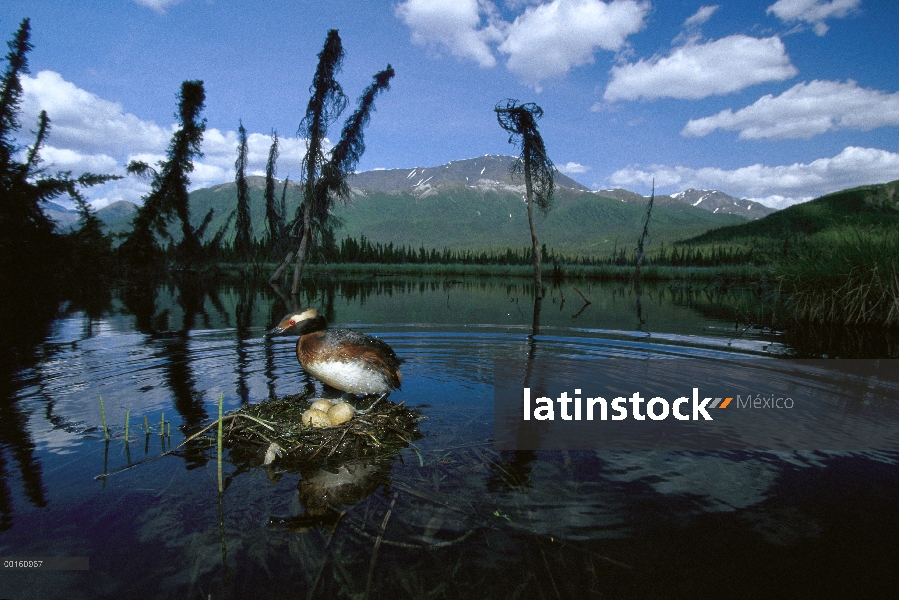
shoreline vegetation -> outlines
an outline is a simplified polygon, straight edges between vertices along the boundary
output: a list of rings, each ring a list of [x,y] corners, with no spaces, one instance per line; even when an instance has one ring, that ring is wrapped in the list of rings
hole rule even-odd
[[[305,266],[309,273],[341,276],[360,275],[374,277],[420,276],[500,277],[533,278],[533,265],[469,264],[460,262],[448,263],[429,263],[337,262],[331,263],[310,263]],[[694,280],[707,282],[727,278],[732,281],[752,283],[771,276],[772,270],[769,266],[741,265],[728,265],[715,267],[656,266],[641,267],[641,281],[656,281]],[[634,276],[634,265],[599,264],[589,265],[544,265],[541,270],[543,277],[551,281],[562,279],[590,279],[612,281],[631,281]],[[224,274],[231,276],[241,276],[255,270],[265,274],[277,265],[273,263],[223,263],[216,265]]]

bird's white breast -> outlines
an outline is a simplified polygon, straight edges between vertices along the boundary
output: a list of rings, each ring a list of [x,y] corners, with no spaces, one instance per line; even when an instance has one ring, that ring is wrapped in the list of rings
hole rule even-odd
[[[322,361],[307,364],[303,367],[312,375],[323,382],[337,389],[356,394],[378,394],[390,391],[390,387],[384,376],[377,371],[359,362]]]

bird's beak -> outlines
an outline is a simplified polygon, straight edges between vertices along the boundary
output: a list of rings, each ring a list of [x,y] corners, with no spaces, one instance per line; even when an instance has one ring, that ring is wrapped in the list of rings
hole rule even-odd
[[[276,326],[266,333],[264,337],[271,337],[281,335],[289,328],[280,326]]]

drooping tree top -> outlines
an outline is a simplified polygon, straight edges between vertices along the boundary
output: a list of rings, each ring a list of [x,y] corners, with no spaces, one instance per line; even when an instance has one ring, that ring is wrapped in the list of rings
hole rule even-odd
[[[538,130],[536,121],[543,116],[543,110],[534,103],[518,104],[517,100],[509,99],[496,105],[495,110],[500,126],[510,133],[509,143],[518,146],[521,150],[519,158],[513,165],[513,172],[530,176],[534,195],[533,201],[545,216],[552,207],[554,186],[554,166],[547,154],[545,146]]]
[[[379,93],[389,89],[389,84],[395,73],[392,67],[389,63],[386,68],[374,75],[372,82],[365,90],[359,99],[358,107],[346,121],[339,140],[332,150],[330,158],[323,166],[316,196],[316,217],[323,221],[335,199],[346,201],[349,197],[349,188],[346,182],[347,175],[353,172],[365,150],[364,129],[370,120],[371,114],[374,110],[374,100]]]
[[[298,135],[307,140],[307,153],[303,160],[303,172],[309,186],[313,185],[318,170],[324,162],[323,143],[326,137],[329,125],[336,120],[346,107],[347,98],[336,78],[336,74],[340,71],[344,55],[342,43],[337,30],[329,30],[323,50],[318,54],[319,62],[309,90],[310,96],[305,115],[299,126]]]
[[[16,150],[12,135],[19,127],[18,116],[19,106],[23,92],[20,76],[28,72],[27,54],[34,46],[29,42],[30,34],[30,21],[26,18],[21,23],[13,39],[8,42],[9,52],[6,57],[8,67],[0,78],[0,164],[5,170]]]

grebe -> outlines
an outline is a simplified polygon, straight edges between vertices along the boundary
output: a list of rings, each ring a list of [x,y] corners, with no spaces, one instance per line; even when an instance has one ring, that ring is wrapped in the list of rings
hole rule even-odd
[[[391,347],[383,341],[353,330],[326,328],[326,321],[313,307],[297,313],[290,313],[271,331],[269,335],[298,334],[296,349],[297,358],[304,370],[329,386],[345,392],[368,395],[382,393],[382,397],[401,386],[400,361]]]

